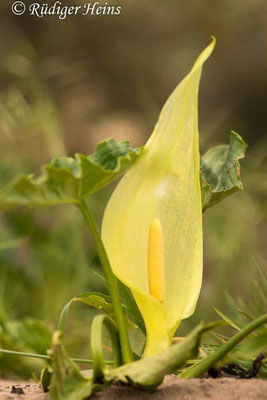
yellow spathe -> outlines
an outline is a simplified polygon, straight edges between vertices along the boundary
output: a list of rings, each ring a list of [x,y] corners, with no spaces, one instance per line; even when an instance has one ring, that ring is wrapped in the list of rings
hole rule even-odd
[[[168,347],[181,319],[189,317],[194,311],[202,283],[202,213],[199,177],[199,146],[197,102],[199,84],[203,64],[211,54],[215,45],[215,38],[212,43],[201,53],[190,72],[177,87],[167,101],[162,110],[157,124],[140,157],[121,180],[110,199],[105,212],[102,228],[102,238],[114,273],[122,282],[130,288],[145,322],[147,333],[147,338],[144,358],[153,355]],[[165,297],[163,303],[150,294],[148,272],[148,245],[150,224],[154,219],[158,219],[162,224],[165,264]]]
[[[150,225],[148,243],[148,273],[149,291],[152,296],[162,303],[163,303],[165,296],[165,277],[164,254],[164,250],[163,237],[162,226],[160,220],[154,217]]]

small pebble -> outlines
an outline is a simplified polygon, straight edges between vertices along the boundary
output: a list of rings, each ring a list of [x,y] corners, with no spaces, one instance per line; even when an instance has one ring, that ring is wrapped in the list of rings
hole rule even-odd
[[[24,392],[22,388],[14,386],[12,386],[11,393],[19,394],[20,395],[24,394]]]

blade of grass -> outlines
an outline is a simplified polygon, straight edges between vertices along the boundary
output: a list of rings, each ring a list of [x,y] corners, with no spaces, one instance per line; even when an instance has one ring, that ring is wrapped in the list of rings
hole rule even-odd
[[[241,328],[239,327],[231,320],[225,315],[213,306],[213,308],[218,315],[226,322],[231,326],[237,330],[240,331]]]
[[[179,376],[183,378],[198,378],[202,376],[205,372],[212,368],[215,363],[220,360],[247,336],[255,330],[267,322],[267,314],[265,314],[260,317],[254,320],[254,321],[247,325],[236,334],[217,350],[210,355],[206,358],[202,360],[197,364],[183,371]]]
[[[10,355],[26,357],[42,359],[46,360],[50,360],[52,358],[48,355],[32,353],[28,353],[16,351],[13,351],[4,349],[0,349],[0,353]],[[73,361],[79,363],[93,364],[93,360],[89,359],[73,358],[69,358]],[[113,365],[113,361],[105,361],[106,365],[107,364]]]

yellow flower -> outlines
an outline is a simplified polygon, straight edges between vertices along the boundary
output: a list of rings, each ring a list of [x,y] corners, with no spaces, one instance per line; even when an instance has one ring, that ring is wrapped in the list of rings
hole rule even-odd
[[[201,195],[199,177],[199,145],[197,103],[199,83],[203,64],[211,54],[215,45],[215,38],[212,43],[201,53],[190,72],[177,87],[167,101],[162,110],[157,124],[141,155],[130,170],[123,177],[112,195],[105,212],[102,229],[102,238],[114,273],[124,284],[130,288],[146,324],[147,338],[144,357],[152,356],[168,347],[181,320],[190,316],[194,311],[201,287],[202,281],[202,218]]]

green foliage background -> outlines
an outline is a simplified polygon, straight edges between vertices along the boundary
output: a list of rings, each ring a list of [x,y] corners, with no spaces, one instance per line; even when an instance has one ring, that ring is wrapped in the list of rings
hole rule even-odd
[[[118,17],[71,17],[64,22],[53,18],[35,19],[29,16],[16,17],[10,13],[10,2],[6,1],[0,3],[0,182],[1,188],[19,172],[38,174],[40,166],[55,156],[72,156],[76,152],[90,154],[100,140],[112,136],[120,140],[129,139],[133,146],[141,146],[150,134],[162,105],[171,91],[190,68],[196,55],[209,42],[211,33],[218,39],[214,55],[205,66],[200,91],[200,139],[202,153],[217,143],[228,143],[230,129],[237,131],[249,145],[245,160],[241,160],[241,174],[245,192],[236,194],[204,214],[204,283],[196,314],[182,325],[179,334],[183,334],[201,319],[209,320],[216,318],[212,305],[226,313],[233,313],[233,301],[255,317],[263,312],[260,270],[266,274],[267,190],[266,178],[267,158],[265,96],[267,83],[265,46],[267,33],[264,17],[265,0],[211,1],[207,0],[186,2],[150,0],[146,1],[121,0],[124,12]],[[0,346],[18,350],[43,351],[50,337],[46,327],[53,329],[62,307],[79,292],[105,290],[102,280],[90,270],[89,265],[99,272],[98,260],[86,227],[74,207],[66,206],[51,209],[11,211],[0,217]],[[90,356],[88,341],[90,320],[95,313],[83,304],[72,307],[66,338],[72,356]],[[0,376],[29,376],[34,369],[37,373],[42,362],[1,356],[0,361]],[[90,200],[99,224],[112,186],[93,196]],[[132,332],[135,348],[142,346],[142,336]],[[28,339],[42,336],[41,343]],[[42,320],[45,326],[28,318]]]

